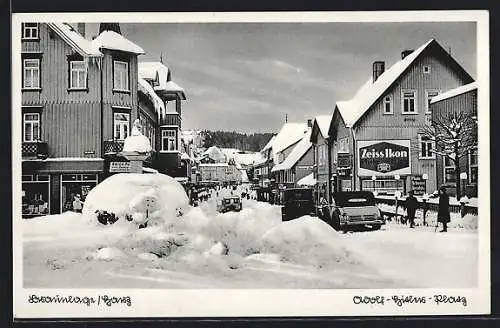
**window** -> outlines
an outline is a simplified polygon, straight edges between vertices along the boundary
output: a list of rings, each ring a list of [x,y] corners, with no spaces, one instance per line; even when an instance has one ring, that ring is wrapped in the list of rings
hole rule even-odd
[[[24,23],[23,26],[22,39],[27,40],[37,40],[38,38],[38,24],[36,23]]]
[[[476,147],[469,152],[469,164],[470,162],[469,169],[469,175],[470,183],[478,183],[478,151],[477,147]]]
[[[317,147],[318,151],[318,164],[320,165],[324,165],[326,164],[327,146],[325,145],[321,145]]]
[[[383,113],[386,114],[393,114],[393,108],[392,99],[390,96],[386,96],[385,98],[384,96],[383,106],[384,108]]]
[[[416,104],[416,91],[403,91],[402,94],[402,113],[405,114],[412,114],[417,113]]]
[[[349,147],[348,138],[342,138],[344,139],[340,139],[339,144],[339,152],[345,153],[349,152]]]
[[[130,114],[126,113],[114,113],[114,139],[117,140],[123,140],[128,137],[129,133],[130,119]]]
[[[422,159],[434,159],[435,157],[435,153],[433,152],[434,146],[434,142],[427,137],[425,136],[419,136],[420,141],[419,154],[419,158]]]
[[[119,61],[114,61],[114,90],[123,91],[129,91],[128,65],[128,63],[127,62]]]
[[[452,183],[452,184],[456,183],[455,169],[455,165],[454,161],[447,157],[444,157],[443,161],[444,163],[444,183]]]
[[[70,64],[70,88],[73,89],[86,89],[87,85],[87,71],[85,66],[86,66],[84,61],[71,61]]]
[[[423,67],[423,73],[426,74],[430,74],[431,69],[430,66],[426,65],[424,66]]]
[[[24,125],[23,138],[24,142],[34,142],[40,139],[40,114],[38,113],[27,113],[23,115],[23,127]]]
[[[430,103],[433,97],[437,96],[440,93],[437,91],[432,91],[426,90],[426,113],[427,113],[431,114]]]
[[[23,83],[23,88],[28,89],[36,89],[40,87],[40,59],[23,59],[23,72],[24,76]]]
[[[176,139],[176,131],[174,130],[162,130],[162,150],[165,151],[175,151],[177,150]]]

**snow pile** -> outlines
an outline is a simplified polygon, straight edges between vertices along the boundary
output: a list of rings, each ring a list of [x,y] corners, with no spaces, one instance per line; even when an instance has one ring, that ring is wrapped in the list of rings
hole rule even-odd
[[[113,213],[120,219],[131,218],[138,223],[143,223],[147,216],[151,223],[161,218],[164,221],[171,221],[178,217],[179,211],[185,211],[188,206],[188,198],[181,184],[174,179],[166,175],[160,174],[139,174],[121,173],[112,176],[103,181],[91,190],[86,199],[83,210],[83,214],[88,217],[96,218],[96,211],[106,211],[109,213]]]
[[[261,241],[262,245],[262,253],[280,254],[282,260],[312,266],[318,268],[328,268],[340,262],[355,262],[350,252],[344,245],[343,241],[335,230],[323,221],[315,217],[305,216],[298,219],[284,222],[264,234]]]
[[[121,250],[117,248],[113,247],[103,247],[105,248],[101,248],[91,255],[91,258],[98,260],[110,261],[118,259],[125,258],[126,254]]]

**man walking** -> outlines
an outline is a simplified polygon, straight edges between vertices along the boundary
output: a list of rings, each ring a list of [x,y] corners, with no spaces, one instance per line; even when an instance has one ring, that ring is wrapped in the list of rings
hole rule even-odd
[[[441,186],[439,196],[438,218],[437,220],[442,223],[443,227],[441,231],[439,232],[447,232],[447,223],[450,222],[449,203],[449,197],[447,193],[446,192],[446,188],[445,186]]]
[[[410,223],[410,228],[414,228],[414,225],[415,213],[418,206],[418,202],[414,194],[413,190],[409,190],[409,195],[406,200],[406,204],[407,216]]]

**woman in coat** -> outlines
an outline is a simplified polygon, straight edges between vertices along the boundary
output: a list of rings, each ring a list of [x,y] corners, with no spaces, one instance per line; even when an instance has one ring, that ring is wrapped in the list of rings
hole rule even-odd
[[[440,188],[439,201],[438,216],[437,220],[442,223],[443,227],[443,229],[439,232],[446,232],[447,230],[447,223],[450,222],[449,203],[449,197],[447,193],[446,192],[446,188],[447,187],[443,186]]]

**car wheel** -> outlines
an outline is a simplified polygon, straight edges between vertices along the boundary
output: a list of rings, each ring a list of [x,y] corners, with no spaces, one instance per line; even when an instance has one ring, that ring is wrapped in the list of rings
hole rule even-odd
[[[379,230],[381,227],[381,225],[379,224],[375,224],[377,225],[373,225],[372,228],[373,231]]]
[[[340,223],[340,219],[338,215],[337,214],[333,214],[331,218],[331,224],[334,229],[338,231],[341,229]]]

